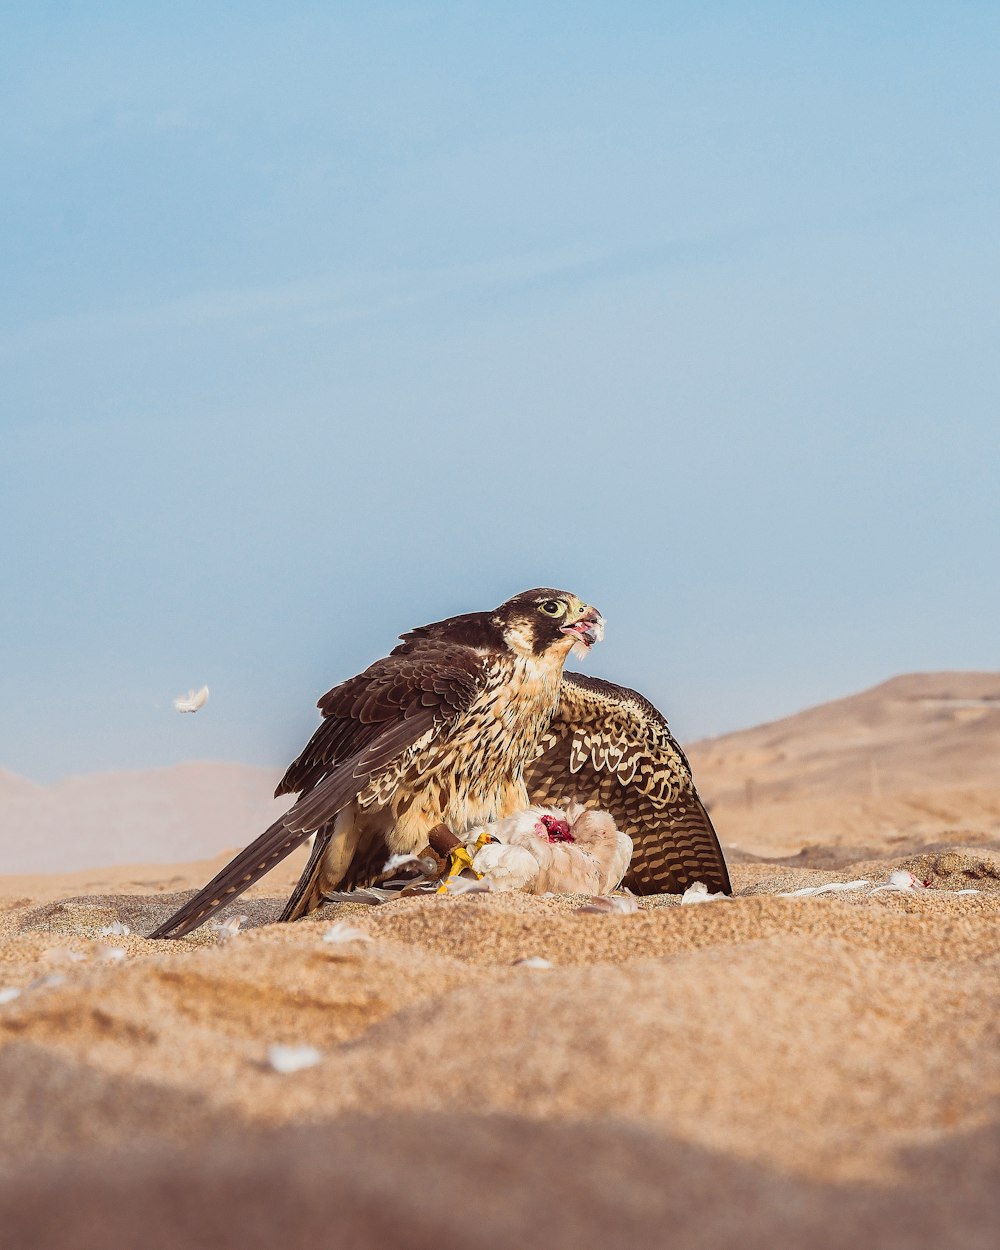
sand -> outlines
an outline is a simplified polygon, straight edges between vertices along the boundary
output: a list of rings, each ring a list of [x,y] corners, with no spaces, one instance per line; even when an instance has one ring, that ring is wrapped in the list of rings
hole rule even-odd
[[[46,878],[0,878],[0,985],[23,990],[0,1011],[0,1244],[17,1247],[534,1246],[995,1246],[1000,1209],[1000,848],[945,843],[831,867],[757,860],[734,861],[735,899],[682,907],[676,899],[643,900],[637,915],[579,915],[580,899],[499,895],[399,900],[376,908],[341,904],[294,926],[272,924],[296,867],[285,865],[227,912],[250,916],[235,939],[204,928],[185,941],[152,943],[142,937],[213,871],[214,864],[123,869]],[[780,892],[830,880],[883,879],[897,866],[933,881],[927,891],[786,898]],[[312,1045],[323,1055],[317,1066],[282,1075],[266,1064],[271,1044]],[[322,937],[336,919],[364,930],[372,942],[326,943]],[[116,919],[133,929],[129,936],[99,936]],[[533,955],[551,961],[551,970],[517,965]],[[120,962],[101,961],[107,945],[125,950]]]

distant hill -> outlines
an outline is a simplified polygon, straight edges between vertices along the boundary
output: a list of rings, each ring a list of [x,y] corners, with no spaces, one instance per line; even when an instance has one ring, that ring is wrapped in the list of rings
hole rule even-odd
[[[949,672],[900,676],[871,689],[761,726],[690,744],[688,750],[698,786],[710,809],[724,844],[767,855],[793,853],[805,843],[883,845],[958,831],[963,837],[1000,836],[1000,673]],[[250,841],[289,805],[270,798],[282,771],[234,763],[196,762],[161,769],[75,776],[47,788],[0,769],[0,874],[70,871],[106,865],[183,862],[206,859]]]
[[[903,835],[967,830],[1000,835],[1000,672],[944,672],[902,675],[851,697],[835,700],[768,724],[691,744],[688,751],[700,791],[709,804],[723,841],[746,841],[773,851],[806,841],[884,840]]]
[[[41,786],[10,772],[0,770],[0,874],[64,871],[114,864],[180,862],[208,857],[225,848],[244,845],[288,807],[289,801],[270,798],[282,771],[234,763],[198,762],[157,769],[73,776],[51,786]]]

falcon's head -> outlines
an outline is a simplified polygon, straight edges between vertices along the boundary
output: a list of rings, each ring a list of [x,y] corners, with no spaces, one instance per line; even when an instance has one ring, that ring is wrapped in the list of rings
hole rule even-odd
[[[570,652],[583,656],[604,636],[604,619],[598,611],[569,592],[547,588],[536,588],[517,595],[502,604],[492,615],[492,621],[501,631],[509,647],[520,655],[548,656],[562,663]]]

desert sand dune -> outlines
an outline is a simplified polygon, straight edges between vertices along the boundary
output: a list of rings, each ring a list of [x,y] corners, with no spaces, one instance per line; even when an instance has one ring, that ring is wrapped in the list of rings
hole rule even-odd
[[[987,820],[964,832],[952,818],[963,793],[989,808],[994,679],[987,674],[893,682],[854,699],[693,749],[725,840],[729,812],[739,816],[747,766],[759,783],[757,846],[732,855],[735,898],[688,906],[673,898],[643,898],[635,915],[578,914],[583,898],[492,895],[400,899],[374,908],[343,902],[292,926],[272,924],[301,865],[302,850],[220,914],[248,917],[234,938],[209,925],[182,941],[148,942],[147,934],[224,862],[225,853],[193,863],[137,864],[0,878],[0,1240],[21,1250],[189,1247],[602,1247],[619,1245],[729,1248],[733,1246],[992,1248],[1000,1211],[1000,844]],[[949,724],[970,753],[956,786],[943,785],[920,808],[909,758],[950,759]],[[313,1065],[282,1074],[269,1059],[273,1045],[314,1048]],[[786,897],[801,887],[859,879],[868,885],[831,895]],[[898,867],[929,886],[903,892],[874,890]],[[880,794],[864,793],[873,740],[884,749]],[[330,942],[323,937],[334,921],[360,929],[364,938]],[[900,828],[895,812],[919,811],[930,832]],[[985,715],[949,720],[972,701]]]
[[[70,777],[47,787],[0,769],[0,871],[7,873],[67,872],[97,866],[202,859],[249,840],[288,807],[291,800],[271,798],[282,771],[234,763],[194,762],[158,769],[126,771]]]
[[[687,749],[701,793],[708,803],[724,844],[765,855],[786,855],[812,842],[859,847],[905,845],[944,836],[1000,836],[1000,673],[906,674],[861,693],[768,724],[690,745]]]
[[[310,1245],[321,1227],[326,1245],[505,1245],[655,1244],[669,1222],[674,1245],[722,1246],[772,1246],[792,1236],[835,1247],[850,1227],[880,1246],[985,1246],[998,1199],[984,1178],[998,1157],[1000,904],[1000,852],[964,848],[852,865],[841,873],[760,863],[734,865],[737,898],[689,906],[668,898],[643,900],[635,916],[578,915],[579,899],[509,895],[404,899],[375,908],[343,903],[295,926],[273,926],[282,898],[260,892],[228,908],[249,918],[234,939],[207,928],[178,943],[141,938],[186,895],[141,887],[132,892],[5,900],[0,986],[21,991],[0,1007],[0,1218],[19,1246],[157,1245]],[[921,891],[788,899],[782,891],[850,876],[881,880],[900,865],[933,884]],[[285,1075],[267,1066],[273,1043],[317,1048],[317,1065]],[[359,927],[372,941],[324,942],[333,920]],[[518,966],[527,957],[547,958],[550,970]],[[129,935],[100,935],[113,922],[130,926]]]

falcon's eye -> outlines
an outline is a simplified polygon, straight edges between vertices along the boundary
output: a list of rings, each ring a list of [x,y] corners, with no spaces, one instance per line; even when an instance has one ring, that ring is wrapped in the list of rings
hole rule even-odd
[[[563,602],[555,600],[550,600],[540,603],[539,610],[545,614],[554,617],[558,617],[564,615],[566,611],[566,606]]]

